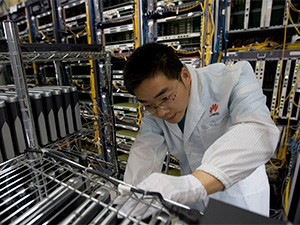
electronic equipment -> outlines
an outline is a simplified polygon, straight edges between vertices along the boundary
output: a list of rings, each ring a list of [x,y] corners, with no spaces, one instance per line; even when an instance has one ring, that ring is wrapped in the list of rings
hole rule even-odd
[[[1,160],[6,160],[11,159],[15,156],[11,134],[9,126],[9,119],[8,119],[6,106],[4,101],[0,100],[0,139],[1,157],[0,155]]]
[[[18,103],[17,99],[15,96],[5,95],[2,93],[0,93],[0,100],[4,101],[6,105],[8,119],[8,123],[10,128],[11,136],[13,143],[14,151],[16,155],[23,153],[27,146],[26,145],[25,135],[23,126],[22,121],[21,114]]]

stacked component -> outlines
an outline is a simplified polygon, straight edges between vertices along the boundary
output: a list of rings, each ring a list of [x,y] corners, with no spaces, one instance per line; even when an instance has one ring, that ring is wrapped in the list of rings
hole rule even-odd
[[[35,87],[29,89],[29,94],[36,132],[39,145],[44,146],[68,135],[80,131],[82,127],[80,114],[78,94],[76,87],[66,86],[50,86],[46,87]],[[1,135],[0,133],[1,154],[0,158],[1,162],[12,158],[16,155],[23,153],[27,146],[21,115],[21,113],[17,98],[17,94],[13,86],[5,86],[0,88],[1,90],[0,96],[1,118]]]
[[[121,169],[125,169],[125,166],[127,162],[129,151],[137,136],[139,128],[139,123],[141,119],[141,108],[138,103],[136,97],[128,93],[124,85],[122,68],[124,64],[124,60],[118,60],[114,59],[113,64],[112,76],[113,90],[113,99],[114,101],[113,105],[115,117],[116,137],[117,148],[118,154],[118,159],[121,165]]]
[[[231,65],[240,60],[246,60],[251,63],[257,79],[258,79],[264,92],[267,97],[267,104],[272,114],[272,116],[278,120],[285,120],[289,119],[295,123],[299,120],[300,112],[299,108],[300,98],[299,72],[300,66],[300,55],[298,50],[286,50],[283,56],[282,50],[271,50],[273,51],[245,52],[230,52],[227,56],[227,64]]]
[[[103,31],[99,30],[100,34],[102,32],[105,37],[105,50],[110,51],[114,54],[128,54],[130,50],[134,50],[134,36],[137,29],[133,24],[134,12],[134,6],[133,1],[119,0],[121,1],[103,1],[103,20],[101,21],[103,29]]]
[[[0,160],[5,160],[13,158],[15,155],[14,151],[13,146],[10,129],[8,124],[9,124],[7,112],[5,103],[4,101],[0,101],[0,130],[1,128],[0,136],[1,152],[0,156]]]
[[[24,131],[23,126],[21,120],[21,114],[18,105],[17,99],[14,95],[10,95],[5,93],[0,93],[0,108],[1,112],[0,121],[1,130],[0,139],[1,150],[0,155],[0,161],[4,161],[12,158],[16,155],[23,153],[26,148],[27,148],[26,144]]]
[[[8,96],[0,95],[0,100],[5,101],[9,123],[10,131],[12,137],[13,145],[16,154],[18,154],[23,153],[26,148],[26,144],[23,126],[22,123],[20,109],[19,111],[17,99],[16,97],[7,95]],[[8,131],[7,134],[9,133]]]
[[[201,19],[200,4],[196,1],[190,1],[185,3],[185,7],[181,6],[182,10],[179,5],[175,17],[174,15],[168,16],[173,9],[168,9],[168,6],[157,7],[156,11],[162,10],[165,15],[161,18],[157,19],[157,42],[167,44],[179,49],[192,50],[198,49],[200,45]],[[149,9],[149,13],[153,9]],[[149,16],[150,20],[151,22],[151,16]],[[153,12],[151,13],[156,13],[155,11]],[[189,9],[189,11],[186,10]]]
[[[3,224],[172,224],[176,221],[179,224],[185,224],[195,222],[199,222],[201,216],[199,211],[193,221],[184,222],[176,215],[171,214],[167,208],[170,206],[175,209],[189,213],[189,209],[174,205],[168,202],[169,206],[163,206],[158,198],[148,195],[129,193],[121,198],[118,190],[118,186],[121,182],[114,178],[110,177],[101,171],[85,167],[70,160],[67,154],[58,150],[53,151],[45,149],[44,154],[34,153],[35,157],[30,157],[31,152],[18,157],[10,161],[1,164],[0,179],[0,223]],[[135,207],[141,207],[147,211],[151,206],[153,214],[143,219],[134,217],[133,212]],[[134,201],[137,205],[133,205],[133,211],[125,211],[121,209],[127,201]]]

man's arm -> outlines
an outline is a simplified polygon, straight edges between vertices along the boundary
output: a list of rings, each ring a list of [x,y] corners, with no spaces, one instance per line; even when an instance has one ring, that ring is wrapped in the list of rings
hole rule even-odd
[[[221,191],[224,189],[224,186],[218,179],[211,175],[201,170],[196,170],[191,174],[199,180],[207,192],[207,194],[211,194],[216,192]]]

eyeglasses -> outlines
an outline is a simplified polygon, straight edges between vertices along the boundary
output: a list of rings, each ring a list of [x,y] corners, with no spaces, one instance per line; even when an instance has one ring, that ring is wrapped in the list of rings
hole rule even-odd
[[[149,105],[145,106],[144,104],[145,109],[150,113],[155,113],[158,108],[162,109],[166,109],[166,108],[170,107],[170,106],[174,101],[176,99],[177,93],[178,83],[177,83],[174,93],[173,93],[167,97],[163,98],[161,102],[157,105],[156,106],[152,105]]]

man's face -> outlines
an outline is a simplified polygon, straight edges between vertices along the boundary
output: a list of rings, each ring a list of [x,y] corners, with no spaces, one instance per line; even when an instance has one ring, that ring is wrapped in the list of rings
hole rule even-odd
[[[163,73],[158,73],[154,78],[150,78],[143,81],[134,91],[137,98],[153,116],[163,119],[171,123],[178,123],[183,117],[189,101],[189,97],[191,82],[190,74],[186,68],[183,68],[181,74],[181,81],[174,79],[170,80]]]

